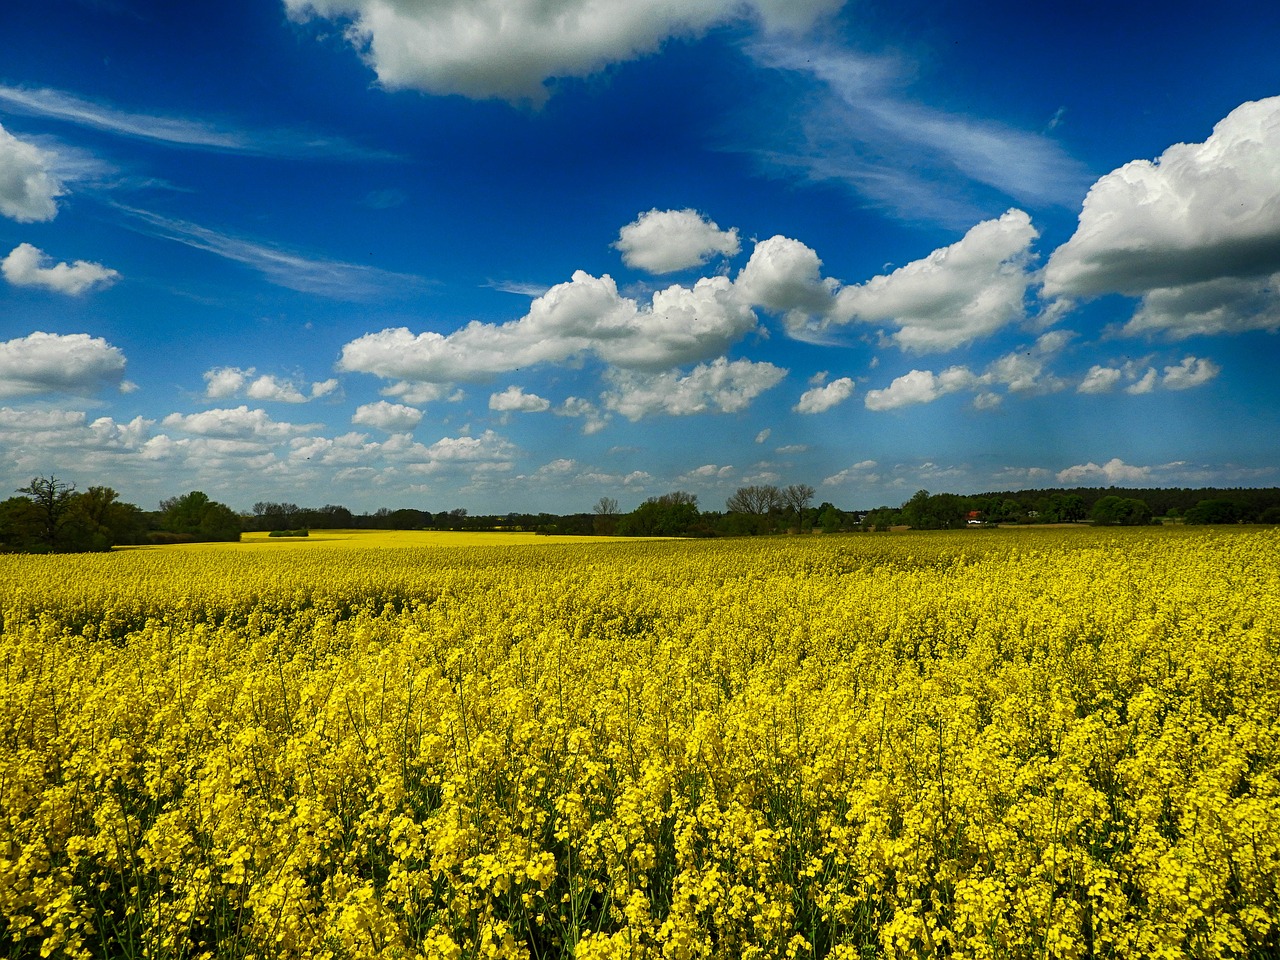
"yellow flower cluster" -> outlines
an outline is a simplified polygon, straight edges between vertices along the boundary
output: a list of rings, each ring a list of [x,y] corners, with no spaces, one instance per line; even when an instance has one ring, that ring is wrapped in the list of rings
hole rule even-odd
[[[661,960],[821,957],[1245,957],[1280,953],[1280,543],[1276,532],[1157,529],[1020,531],[454,548],[144,550],[75,557],[0,557],[0,945],[10,956]]]

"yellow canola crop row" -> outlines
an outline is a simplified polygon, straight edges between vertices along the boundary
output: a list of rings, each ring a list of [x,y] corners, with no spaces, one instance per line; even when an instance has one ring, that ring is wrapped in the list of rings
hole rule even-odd
[[[1246,957],[1280,952],[1280,535],[1271,530],[997,531],[721,541],[364,550],[152,550],[77,557],[0,557],[0,941],[9,955],[87,957],[531,958],[996,957]]]
[[[499,530],[489,531],[390,530],[333,529],[312,531],[305,537],[272,537],[268,532],[247,532],[237,542],[216,542],[119,548],[120,550],[243,551],[247,549],[287,550],[292,548],[313,549],[318,547],[369,548],[506,546],[612,542],[625,538],[572,535],[546,536],[532,532]]]

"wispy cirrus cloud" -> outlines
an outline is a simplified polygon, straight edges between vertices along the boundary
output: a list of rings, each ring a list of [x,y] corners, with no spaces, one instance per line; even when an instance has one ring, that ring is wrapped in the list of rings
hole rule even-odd
[[[127,215],[129,224],[140,232],[174,241],[237,262],[257,271],[273,284],[300,292],[344,300],[356,300],[372,296],[388,296],[425,284],[423,278],[326,258],[309,257],[280,247],[250,240],[214,230],[191,222],[167,217],[149,211],[118,204],[114,207]]]
[[[551,289],[550,285],[522,281],[508,280],[491,280],[482,285],[488,288],[507,293],[534,298],[542,296]]]
[[[315,158],[359,161],[399,159],[394,154],[362,147],[340,138],[320,135],[301,130],[272,130],[250,129],[199,119],[161,115],[127,110],[51,88],[27,88],[0,84],[0,103],[11,111],[72,123],[118,135],[185,149],[210,150],[291,159]]]
[[[953,227],[971,223],[990,211],[978,199],[989,190],[1024,204],[1049,204],[1071,208],[1080,202],[1092,179],[1085,168],[1047,135],[1019,129],[995,120],[946,111],[911,98],[904,90],[911,67],[891,58],[869,56],[816,43],[779,39],[753,44],[748,50],[757,63],[808,81],[797,101],[786,106],[781,138],[769,148],[753,151],[765,167],[817,181],[840,181],[892,216],[911,221],[926,221]]]

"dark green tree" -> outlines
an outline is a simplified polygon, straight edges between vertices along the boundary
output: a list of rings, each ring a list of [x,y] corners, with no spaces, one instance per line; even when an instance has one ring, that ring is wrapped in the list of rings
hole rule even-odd
[[[1227,499],[1215,498],[1201,500],[1194,506],[1188,509],[1184,516],[1184,522],[1189,525],[1224,524],[1233,524],[1241,522],[1244,513],[1236,502]]]
[[[867,513],[863,518],[861,526],[864,530],[884,532],[901,523],[905,522],[902,517],[902,511],[886,506],[881,506]]]
[[[412,508],[401,508],[391,512],[386,520],[392,529],[404,530],[421,529],[430,525],[432,521],[432,514]]]
[[[928,511],[928,506],[930,495],[927,490],[921,489],[901,506],[901,521],[914,529],[924,529],[930,526],[930,517]]]
[[[818,521],[823,533],[837,533],[841,528],[843,521],[840,511],[832,504],[825,501],[819,508]]]
[[[1083,498],[1077,494],[1064,494],[1054,498],[1057,518],[1060,522],[1077,522],[1085,520],[1087,516],[1087,510]]]
[[[1096,525],[1116,525],[1129,526],[1144,525],[1151,522],[1152,514],[1151,510],[1144,500],[1132,498],[1124,498],[1112,495],[1101,498],[1094,506],[1090,517]]]
[[[120,501],[116,490],[105,486],[90,486],[84,493],[73,495],[71,510],[73,532],[79,537],[83,549],[105,550],[115,545],[141,543],[145,541],[147,530],[144,516],[136,505]]]
[[[682,491],[677,491],[660,496],[649,498],[634,511],[622,518],[618,528],[619,534],[626,536],[686,536],[693,532],[700,518],[696,495]]]
[[[944,493],[931,496],[927,490],[920,490],[909,499],[901,508],[902,522],[915,529],[939,529],[963,526],[968,509],[967,501],[954,494]]]
[[[7,552],[32,552],[40,549],[39,532],[41,528],[41,521],[36,504],[27,496],[16,496],[0,502],[0,550]]]
[[[201,491],[192,491],[187,494],[161,501],[161,529],[197,540],[218,541],[239,541],[241,532],[240,518],[227,506],[211,499]]]

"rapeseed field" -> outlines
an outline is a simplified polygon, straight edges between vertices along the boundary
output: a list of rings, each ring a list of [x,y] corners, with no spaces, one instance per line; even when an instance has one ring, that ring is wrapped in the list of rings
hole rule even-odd
[[[557,958],[974,957],[1248,957],[1280,953],[1280,536],[1274,530],[990,530],[742,540],[361,548],[357,542],[119,551],[110,555],[0,557],[0,949],[6,956],[166,958]]]

